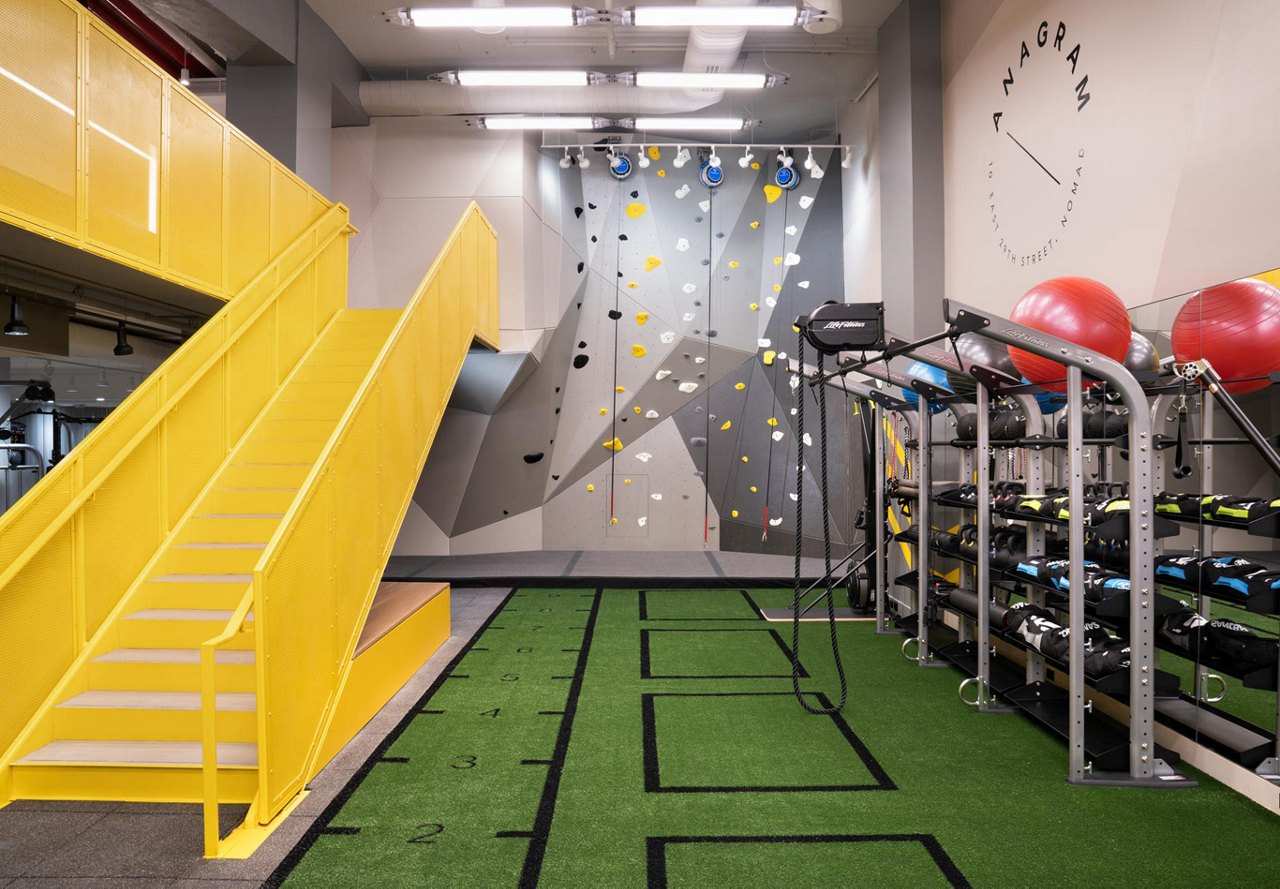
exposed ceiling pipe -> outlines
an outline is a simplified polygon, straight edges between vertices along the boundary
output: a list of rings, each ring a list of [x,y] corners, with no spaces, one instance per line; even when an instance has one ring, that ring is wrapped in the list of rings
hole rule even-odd
[[[214,76],[199,59],[189,54],[182,45],[161,28],[128,0],[90,0],[86,5],[89,10],[109,25],[122,37],[175,77],[183,67],[189,68],[193,76],[202,77]]]
[[[466,88],[437,82],[415,80],[411,81],[364,81],[360,86],[361,103],[369,116],[427,116],[516,113],[531,114],[555,114],[568,113],[601,115],[664,114],[697,111],[719,102],[724,94],[722,90],[644,89],[618,84],[538,89],[491,87]],[[687,72],[717,72],[734,70],[747,36],[746,28],[692,28],[689,33],[683,70]],[[697,0],[700,5],[753,5],[755,0]]]

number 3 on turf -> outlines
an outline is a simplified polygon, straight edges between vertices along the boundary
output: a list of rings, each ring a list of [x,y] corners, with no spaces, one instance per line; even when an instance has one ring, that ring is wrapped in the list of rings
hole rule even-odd
[[[460,755],[455,757],[451,764],[451,768],[462,770],[475,768],[477,764],[477,757],[474,755]]]
[[[415,826],[417,833],[405,842],[413,844],[433,844],[434,838],[444,832],[444,825],[439,823],[426,823]]]

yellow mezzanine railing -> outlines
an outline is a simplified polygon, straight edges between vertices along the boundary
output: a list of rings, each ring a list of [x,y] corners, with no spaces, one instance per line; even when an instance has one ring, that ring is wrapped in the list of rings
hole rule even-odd
[[[349,671],[356,642],[464,358],[474,340],[498,348],[497,236],[477,205],[471,203],[403,313],[254,569],[252,588],[258,700],[258,796],[248,818],[267,825],[293,800],[323,763],[316,762]],[[213,735],[214,650],[243,625],[248,603],[243,601],[222,633],[207,642],[202,663],[206,792],[206,853],[217,855],[215,739]]]
[[[304,230],[333,205],[73,0],[3,0],[0,4],[0,182],[0,221],[221,299],[230,299]]]
[[[10,765],[21,750],[37,716],[58,702],[74,669],[92,651],[92,643],[161,556],[169,539],[318,333],[345,304],[348,223],[346,207],[334,205],[245,286],[244,290],[140,385],[111,415],[0,519],[0,676],[21,676],[23,681],[0,684],[0,805],[9,800]]]

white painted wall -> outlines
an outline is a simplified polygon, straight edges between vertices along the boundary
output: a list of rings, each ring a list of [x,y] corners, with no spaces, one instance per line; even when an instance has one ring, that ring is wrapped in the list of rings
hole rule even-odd
[[[859,102],[851,102],[839,121],[841,143],[850,147],[853,167],[843,171],[842,185],[843,193],[845,302],[876,302],[882,299],[880,216],[880,172],[878,126],[879,108],[879,88],[874,84]]]

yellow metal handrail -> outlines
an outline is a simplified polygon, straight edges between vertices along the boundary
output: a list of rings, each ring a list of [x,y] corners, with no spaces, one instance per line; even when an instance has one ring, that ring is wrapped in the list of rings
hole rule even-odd
[[[253,585],[258,682],[259,785],[257,818],[267,824],[302,788],[318,766],[316,759],[347,674],[355,644],[461,363],[474,339],[497,348],[497,246],[494,231],[477,206],[471,203],[421,283],[255,567]],[[378,469],[374,479],[367,477],[371,454]]]
[[[253,604],[252,588],[246,592],[221,633],[202,643],[200,650],[201,695],[202,717],[201,722],[203,807],[205,856],[218,857],[220,842],[218,802],[218,763],[216,737],[216,654],[219,648],[242,632]]]
[[[310,341],[345,300],[347,209],[338,203],[303,232],[247,284],[243,291],[139,386],[135,392],[0,519],[0,616],[13,633],[0,648],[0,675],[20,665],[26,678],[20,688],[7,689],[8,705],[0,710],[0,802],[6,798],[7,767],[37,713],[51,706],[74,665],[125,598],[163,554],[162,547]],[[314,330],[297,332],[306,325],[279,323],[280,301],[293,293],[305,299]],[[317,283],[322,265],[338,286],[325,289]],[[67,591],[64,597],[49,597],[51,588]]]

